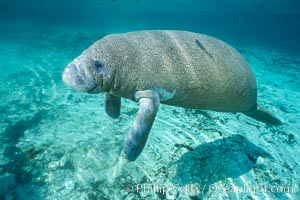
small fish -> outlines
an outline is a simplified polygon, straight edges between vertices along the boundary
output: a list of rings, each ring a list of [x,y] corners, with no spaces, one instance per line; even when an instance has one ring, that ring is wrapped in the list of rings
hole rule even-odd
[[[201,42],[197,39],[195,40],[197,45],[198,46],[204,51],[207,51]]]
[[[201,49],[212,58],[214,57],[209,53],[201,42],[197,39],[195,39],[195,41],[198,47],[200,47],[200,49]]]

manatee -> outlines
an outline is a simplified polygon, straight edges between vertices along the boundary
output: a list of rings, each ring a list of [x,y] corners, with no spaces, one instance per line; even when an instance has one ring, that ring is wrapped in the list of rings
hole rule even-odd
[[[131,127],[125,138],[123,146],[125,158],[129,161],[134,161],[142,152],[159,108],[159,103],[186,108],[211,110],[221,112],[240,112],[257,120],[273,125],[280,125],[281,121],[263,108],[257,104],[257,87],[255,77],[247,62],[234,48],[222,41],[210,36],[186,31],[160,30],[142,31],[108,35],[97,41],[71,62],[65,69],[62,76],[63,81],[69,86],[80,91],[93,94],[104,93],[105,111],[111,118],[119,118],[122,97],[139,103],[139,109]]]

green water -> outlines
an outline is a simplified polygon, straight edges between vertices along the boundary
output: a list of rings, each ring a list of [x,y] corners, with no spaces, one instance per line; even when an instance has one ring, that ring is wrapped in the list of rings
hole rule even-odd
[[[88,23],[71,23],[68,17],[64,23],[55,23],[54,16],[51,21],[44,19],[5,19],[1,20],[0,47],[0,81],[0,113],[0,199],[299,199],[300,159],[299,154],[300,106],[300,59],[296,50],[297,41],[289,41],[294,37],[284,37],[281,42],[278,32],[268,39],[267,33],[255,36],[240,35],[236,38],[207,23],[203,31],[219,37],[237,48],[250,64],[256,76],[258,84],[258,102],[281,119],[284,125],[278,127],[270,126],[256,121],[238,113],[220,113],[209,111],[192,110],[162,105],[159,111],[146,146],[143,152],[135,162],[129,163],[122,157],[123,140],[139,108],[136,103],[123,99],[120,119],[111,120],[104,112],[102,95],[84,94],[73,90],[64,85],[61,79],[61,73],[67,64],[95,41],[107,34],[147,28],[152,29],[166,28],[191,29],[196,23],[171,20],[174,13],[159,23],[158,16],[151,23],[143,18],[134,22],[125,24],[126,18],[113,16],[113,25],[102,28],[95,25],[96,21]],[[49,8],[49,12],[40,16],[46,18],[55,12]],[[60,14],[66,7],[60,7]],[[202,31],[199,27],[192,31]],[[123,24],[119,27],[117,19]],[[216,17],[211,13],[211,19]],[[40,12],[48,9],[42,8]],[[231,28],[228,33],[235,29]]]

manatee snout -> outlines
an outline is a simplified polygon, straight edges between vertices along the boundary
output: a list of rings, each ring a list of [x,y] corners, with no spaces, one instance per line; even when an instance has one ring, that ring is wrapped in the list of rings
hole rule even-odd
[[[87,61],[87,59],[76,59],[67,66],[64,71],[62,75],[62,78],[65,84],[66,84],[74,89],[82,92],[91,93],[97,94],[101,92],[101,88],[96,82],[93,74],[90,67],[89,68],[90,62]]]

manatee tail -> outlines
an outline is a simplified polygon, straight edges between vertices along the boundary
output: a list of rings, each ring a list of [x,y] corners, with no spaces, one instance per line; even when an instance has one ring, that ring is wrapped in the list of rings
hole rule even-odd
[[[248,116],[255,119],[256,120],[269,124],[274,125],[281,125],[281,121],[268,111],[257,104],[250,110],[242,113]]]

